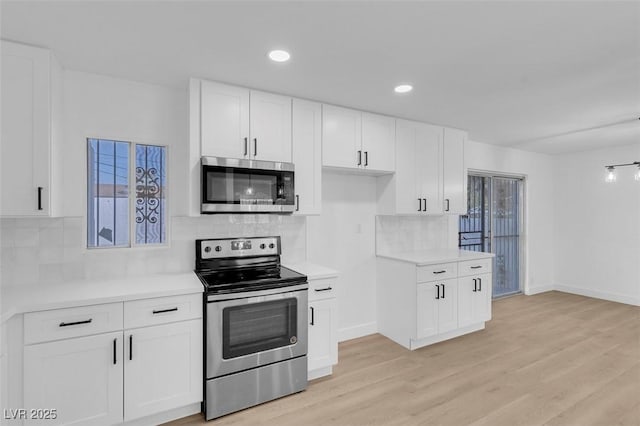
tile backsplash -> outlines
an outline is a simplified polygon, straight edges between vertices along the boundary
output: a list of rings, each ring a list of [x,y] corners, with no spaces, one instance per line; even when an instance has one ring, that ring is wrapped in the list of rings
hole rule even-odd
[[[293,263],[306,260],[306,218],[295,216],[252,214],[223,214],[197,217],[172,217],[169,229],[171,239],[168,246],[106,249],[87,249],[84,234],[85,221],[83,217],[0,219],[0,277],[3,286],[41,283],[47,285],[76,280],[91,279],[113,279],[157,273],[184,272],[193,270],[195,259],[194,239],[202,238],[244,237],[278,235],[282,238],[282,263]]]
[[[457,230],[456,223],[458,216],[444,216],[415,217],[411,216],[376,216],[376,253],[386,253],[456,247]]]

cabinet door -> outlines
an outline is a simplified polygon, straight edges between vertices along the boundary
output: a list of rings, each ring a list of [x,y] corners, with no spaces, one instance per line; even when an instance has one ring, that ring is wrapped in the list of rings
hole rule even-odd
[[[323,138],[323,166],[327,166],[347,168],[357,168],[361,167],[363,163],[361,143],[362,142],[361,129],[362,112],[328,105],[323,105],[322,140]]]
[[[251,91],[250,100],[250,127],[251,141],[249,149],[251,158],[268,161],[283,162],[292,162],[291,134],[292,130],[291,121],[291,98],[257,91]]]
[[[201,81],[201,155],[232,158],[249,158],[249,90],[242,88],[206,81]]]
[[[438,301],[438,333],[444,333],[458,328],[458,307],[457,292],[458,288],[457,279],[450,280],[445,280],[437,283],[441,286],[440,298]]]
[[[367,113],[362,113],[362,149],[363,153],[362,162],[363,167],[367,169],[392,172],[396,170],[395,159],[395,130],[396,122],[395,118]]]
[[[474,306],[474,310],[476,318],[476,322],[483,322],[491,319],[492,286],[492,274],[482,274],[475,278],[479,279],[478,286],[478,290],[475,294]]]
[[[125,360],[124,417],[126,421],[194,403],[202,400],[202,320],[191,320],[187,321],[125,331]]]
[[[401,214],[418,214],[422,211],[421,190],[417,185],[418,179],[417,180],[419,163],[416,153],[416,147],[418,134],[418,130],[420,123],[403,120],[397,120],[396,127],[396,171],[395,175],[396,195],[396,213]]]
[[[51,120],[50,99],[50,56],[47,50],[2,41],[1,96],[1,145],[0,159],[1,205],[0,216],[33,216],[49,214],[50,182],[50,124]]]
[[[438,292],[435,282],[417,284],[417,297],[416,301],[417,305],[417,331],[416,336],[418,339],[427,337],[438,334],[438,307],[440,299],[436,299]]]
[[[454,129],[444,128],[444,201],[443,206],[445,213],[465,215],[467,212],[467,205],[466,182],[467,184],[466,171],[464,165],[464,146],[466,138],[466,132]]]
[[[478,288],[477,277],[473,276],[459,278],[458,289],[458,315],[459,327],[464,327],[478,322],[477,315],[477,296]]]
[[[24,351],[24,407],[29,408],[57,408],[57,418],[53,420],[43,420],[42,424],[60,424],[109,425],[123,422],[123,400],[122,396],[123,380],[122,331],[104,334],[25,346]]]
[[[322,150],[321,137],[322,113],[321,104],[302,100],[294,99],[292,108],[293,118],[293,141],[292,145],[295,170],[296,210],[294,214],[321,214],[321,182]]]
[[[309,302],[309,306],[308,361],[308,370],[311,371],[316,369],[330,366],[337,363],[337,343],[336,328],[337,320],[335,312],[335,299],[326,299],[324,300]]]
[[[425,199],[423,206],[423,213],[430,214],[442,214],[442,136],[443,132],[441,127],[432,126],[427,124],[420,123],[417,127],[416,146],[415,153],[417,187],[419,191],[419,197]]]

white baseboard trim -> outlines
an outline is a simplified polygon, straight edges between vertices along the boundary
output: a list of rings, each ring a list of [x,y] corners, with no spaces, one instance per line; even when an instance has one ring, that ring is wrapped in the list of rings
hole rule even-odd
[[[533,295],[546,292],[552,291],[556,288],[554,286],[550,284],[550,285],[537,286],[526,289],[524,292],[525,295]]]
[[[146,426],[157,425],[179,419],[193,415],[201,412],[201,403],[199,402],[182,407],[166,411],[142,418],[122,423],[127,426]]]
[[[562,292],[580,295],[595,298],[607,300],[615,302],[638,306],[640,306],[640,298],[614,293],[576,287],[560,284],[554,284],[554,290]]]
[[[377,333],[377,322],[372,322],[344,328],[338,330],[338,341],[341,342]]]

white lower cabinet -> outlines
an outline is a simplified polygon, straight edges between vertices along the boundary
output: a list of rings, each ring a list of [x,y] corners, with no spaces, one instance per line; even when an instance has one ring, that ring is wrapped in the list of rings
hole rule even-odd
[[[182,407],[202,401],[202,359],[203,354],[201,294],[186,295],[28,313],[24,317],[24,335],[31,338],[25,339],[24,354],[24,405],[26,409],[56,409],[55,418],[43,420],[42,424],[112,425]],[[139,328],[122,328],[135,323]],[[114,317],[113,312],[119,312],[119,318]],[[43,334],[41,330],[54,330]]]
[[[453,330],[458,327],[457,279],[451,279],[442,281],[423,283],[417,284],[417,338],[419,339],[428,337]]]
[[[55,419],[43,419],[37,423],[48,424],[108,425],[122,422],[123,410],[123,400],[122,396],[123,380],[122,332],[116,332],[31,345],[24,347],[24,408],[28,410],[37,409],[55,409]],[[31,420],[28,424],[38,424]]]
[[[201,399],[203,377],[201,373],[202,353],[202,321],[198,320],[187,321],[124,331],[126,345],[124,371],[125,380],[124,385],[124,417],[126,421],[154,414],[172,408],[180,407]]]
[[[491,302],[492,276],[489,272],[481,275],[463,277],[459,278],[459,293],[458,297],[459,317],[459,325],[462,327],[479,322],[488,321],[491,317]]]
[[[327,279],[309,280],[308,345],[308,379],[313,379],[331,374],[333,365],[338,363],[337,316],[335,293],[336,289],[336,279]]]

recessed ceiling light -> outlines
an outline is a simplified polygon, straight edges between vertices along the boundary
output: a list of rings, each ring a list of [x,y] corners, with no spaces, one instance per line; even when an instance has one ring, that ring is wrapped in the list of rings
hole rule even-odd
[[[287,51],[281,50],[271,50],[268,55],[270,59],[276,62],[285,62],[289,60],[290,59],[290,55]]]
[[[412,91],[413,88],[414,87],[408,84],[402,84],[395,87],[394,90],[397,93],[407,93],[411,91]]]

